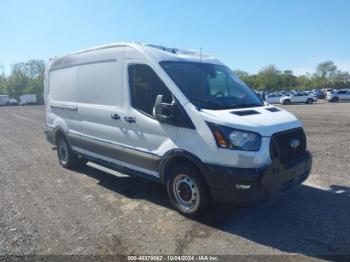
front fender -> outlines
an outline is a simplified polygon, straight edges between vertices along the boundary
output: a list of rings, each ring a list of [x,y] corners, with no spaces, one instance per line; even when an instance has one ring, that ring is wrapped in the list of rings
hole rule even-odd
[[[175,149],[166,153],[162,158],[160,162],[159,167],[160,179],[161,183],[165,183],[166,182],[167,174],[167,168],[171,162],[177,158],[181,158],[186,159],[186,161],[190,162],[194,165],[201,171],[203,175],[206,174],[207,171],[204,164],[203,163],[200,159],[191,153],[187,151],[180,149]]]

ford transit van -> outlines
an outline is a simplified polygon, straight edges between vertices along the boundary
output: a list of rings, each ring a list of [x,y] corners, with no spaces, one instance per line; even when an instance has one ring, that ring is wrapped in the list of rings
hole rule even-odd
[[[46,128],[47,140],[56,147],[59,163],[66,169],[90,161],[132,176],[138,176],[161,183],[166,186],[171,203],[181,214],[192,217],[202,214],[214,202],[252,202],[270,195],[274,196],[303,182],[310,174],[312,158],[307,149],[306,137],[300,122],[290,113],[264,102],[226,66],[214,57],[200,52],[140,43],[116,43],[79,51],[50,60],[47,65],[45,75]]]

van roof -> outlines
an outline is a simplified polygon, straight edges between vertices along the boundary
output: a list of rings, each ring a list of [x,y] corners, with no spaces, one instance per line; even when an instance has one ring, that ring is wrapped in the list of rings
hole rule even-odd
[[[189,49],[171,48],[159,45],[149,43],[129,42],[117,42],[108,44],[101,45],[85,49],[78,50],[69,54],[65,55],[61,57],[55,57],[51,60],[62,59],[70,55],[81,54],[99,50],[121,47],[131,47],[136,49],[145,55],[151,56],[159,61],[172,60],[181,60],[200,61],[210,63],[223,64],[213,56],[209,54],[194,50]]]

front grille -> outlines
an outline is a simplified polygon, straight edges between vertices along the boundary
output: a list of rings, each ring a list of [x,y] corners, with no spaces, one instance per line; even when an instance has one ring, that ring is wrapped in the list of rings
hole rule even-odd
[[[293,129],[285,131],[274,134],[271,139],[270,149],[271,157],[279,159],[279,161],[284,165],[292,164],[291,163],[304,155],[306,151],[306,137],[304,132],[302,128]],[[298,140],[300,143],[298,147],[292,148],[291,144],[293,140]]]

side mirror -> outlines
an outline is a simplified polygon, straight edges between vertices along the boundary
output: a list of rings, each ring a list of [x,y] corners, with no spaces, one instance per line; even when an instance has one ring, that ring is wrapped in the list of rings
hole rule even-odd
[[[172,117],[172,112],[173,104],[163,103],[163,95],[157,95],[155,103],[153,110],[153,114],[156,120],[157,120],[160,122],[168,122]]]

